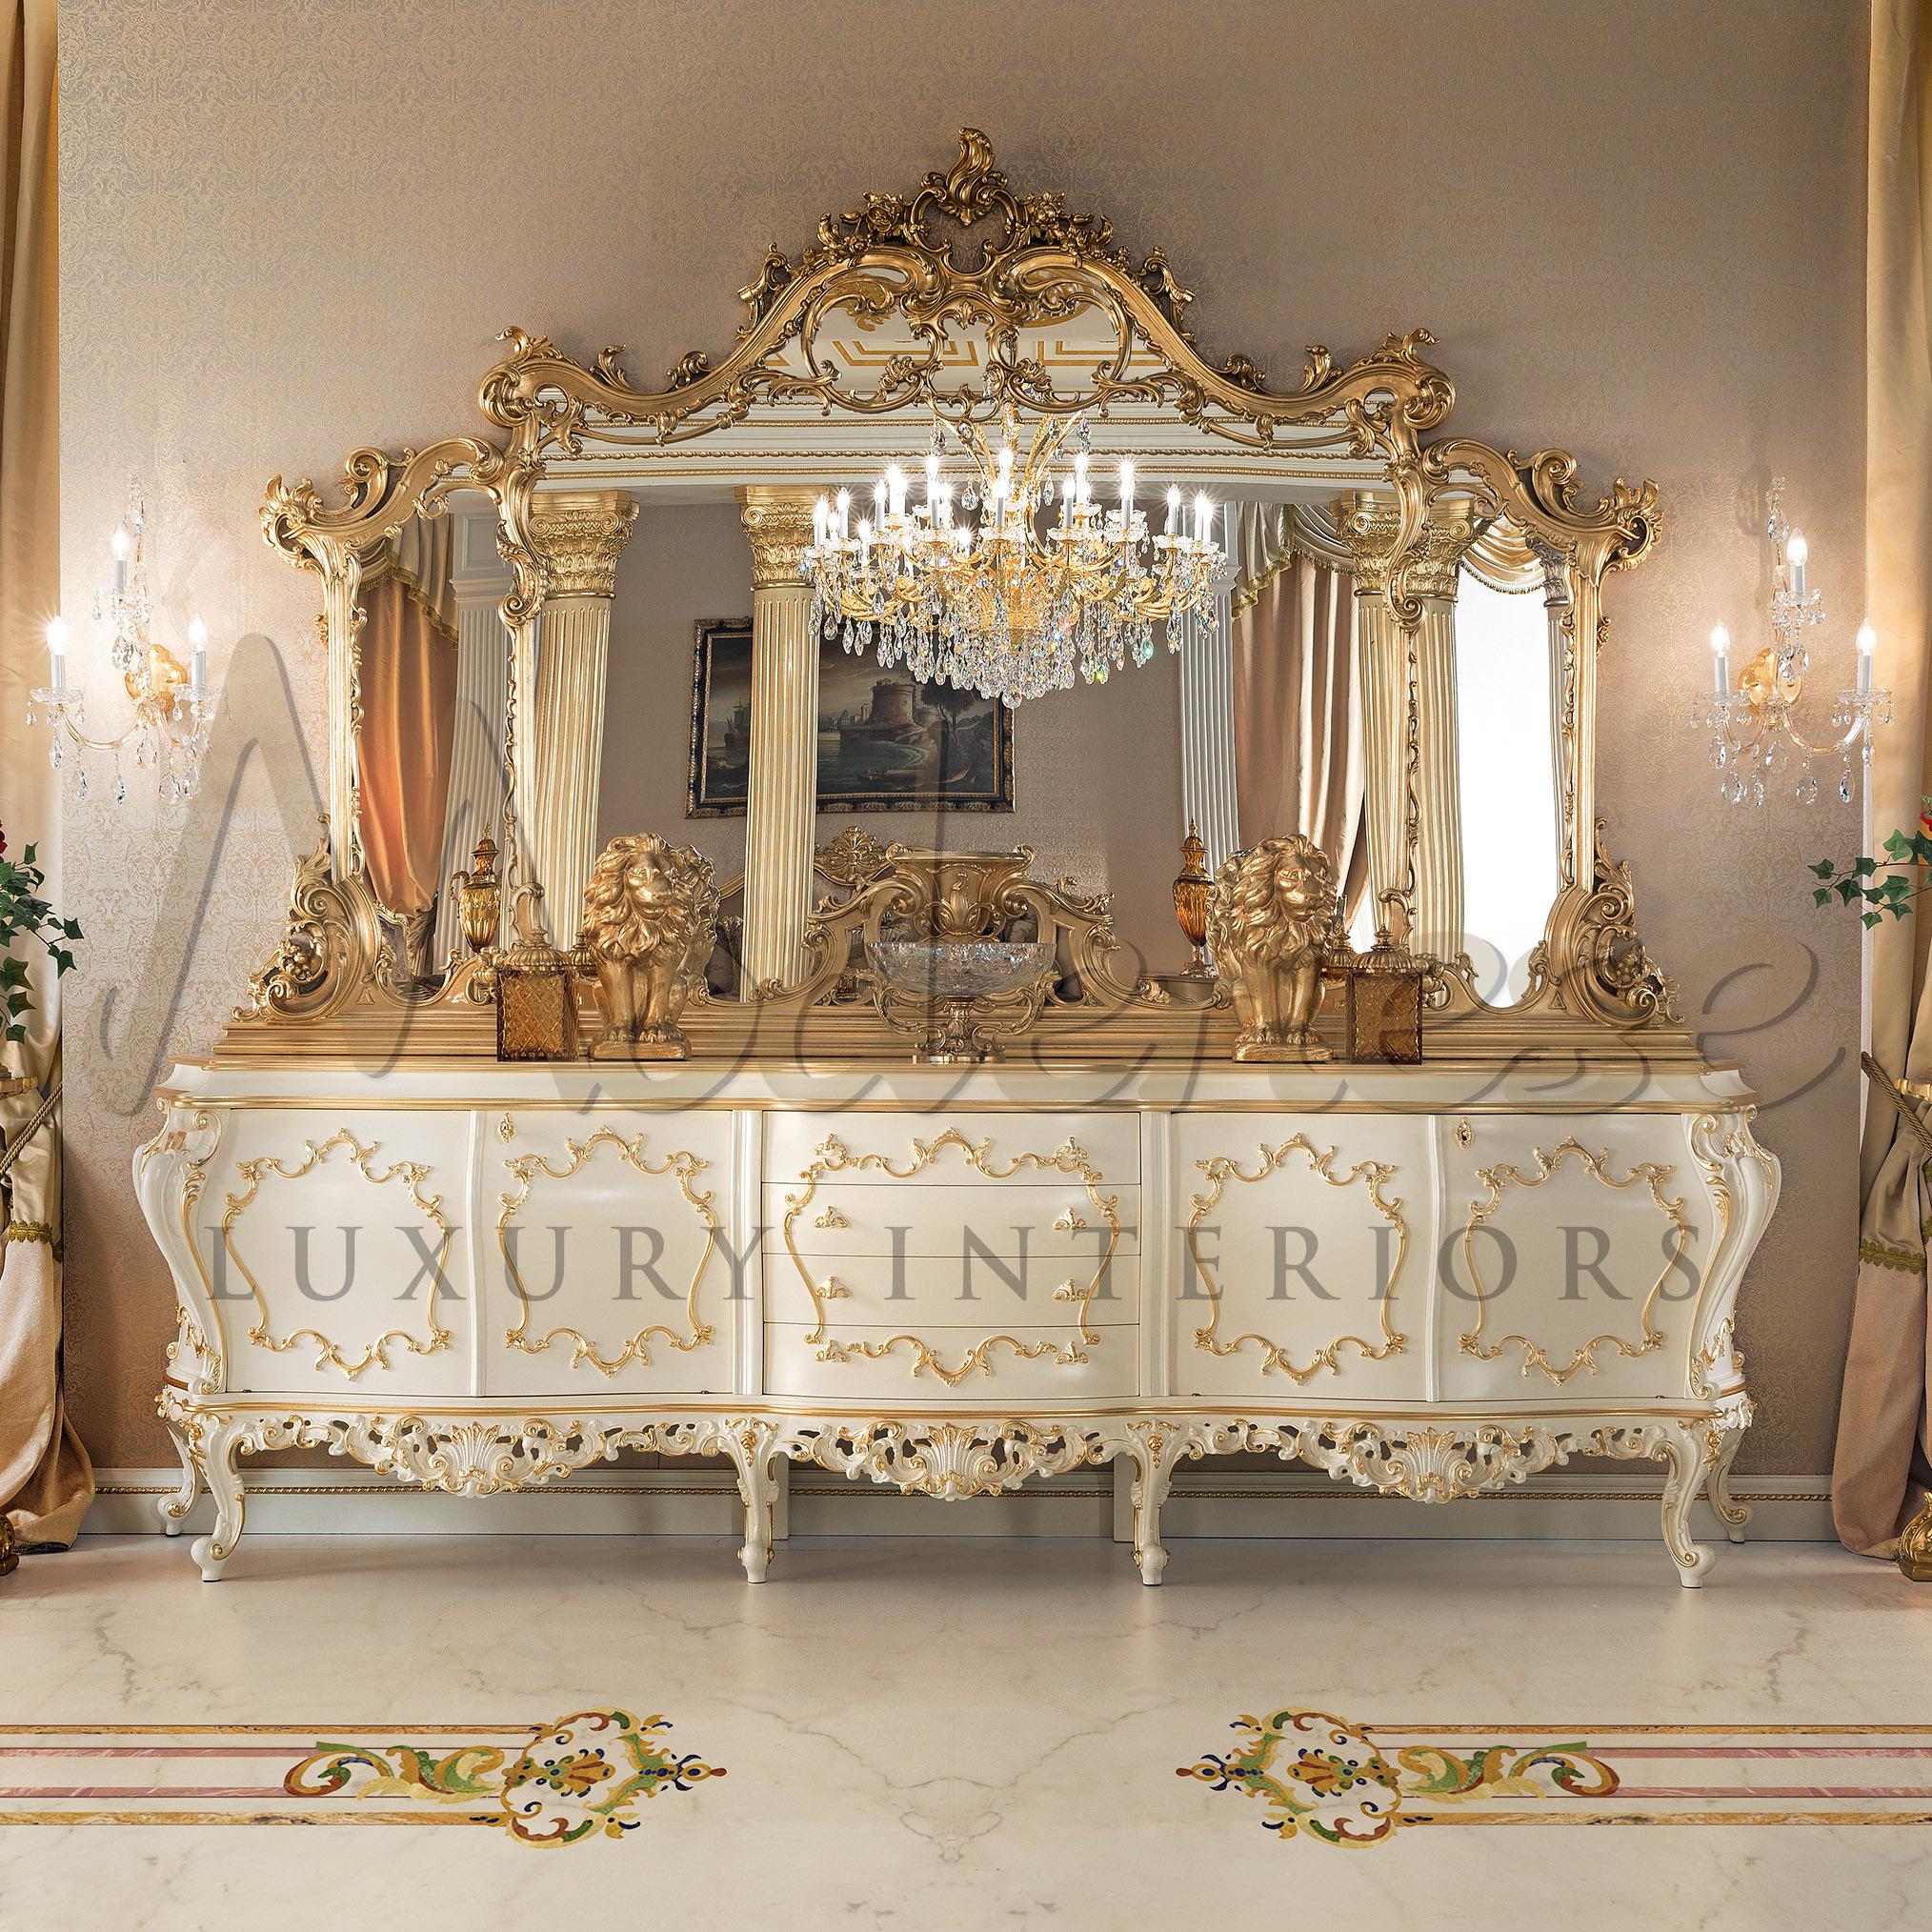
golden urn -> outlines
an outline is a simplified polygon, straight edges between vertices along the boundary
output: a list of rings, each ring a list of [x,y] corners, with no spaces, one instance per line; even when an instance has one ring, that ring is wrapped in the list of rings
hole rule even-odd
[[[1182,868],[1173,882],[1173,899],[1177,924],[1193,949],[1185,973],[1187,977],[1211,979],[1214,971],[1205,944],[1212,880],[1207,868],[1205,848],[1196,821],[1190,819],[1181,849]]]

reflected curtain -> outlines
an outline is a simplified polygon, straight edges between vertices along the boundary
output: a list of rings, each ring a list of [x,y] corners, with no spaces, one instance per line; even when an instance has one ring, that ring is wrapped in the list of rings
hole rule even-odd
[[[361,829],[371,883],[379,903],[405,921],[422,925],[425,961],[428,949],[427,917],[442,886],[441,871],[457,681],[456,636],[449,581],[447,520],[413,524],[386,572],[362,597],[368,617],[359,641],[363,721],[358,749]],[[411,532],[426,529],[443,538],[441,550],[408,540]]]
[[[52,0],[0,0],[0,83],[5,89],[4,205],[0,205],[0,821],[14,861],[33,843],[55,907],[60,905],[59,789],[48,763],[43,732],[26,726],[27,693],[44,677],[43,625],[59,603],[55,8]],[[66,1416],[61,1384],[60,1170],[57,1112],[22,1138],[60,1079],[57,994],[52,971],[37,952],[29,956],[32,1007],[25,1041],[0,1042],[0,1062],[27,1075],[38,1088],[0,1099],[0,1135],[19,1148],[0,1194],[6,1235],[0,1245],[0,1502],[22,1548],[70,1545],[94,1491],[91,1464]]]
[[[1928,665],[1932,665],[1932,310],[1927,292],[1932,251],[1932,20],[1916,0],[1874,0],[1871,24],[1867,228],[1867,611],[1886,648],[1896,726],[1878,736],[1871,779],[1875,835],[1915,823],[1932,781],[1928,743]],[[1927,1419],[1928,1353],[1926,1247],[1932,1168],[1923,1141],[1883,1091],[1867,1096],[1859,1276],[1834,1462],[1833,1507],[1839,1537],[1853,1551],[1884,1558],[1895,1554],[1898,1531],[1924,1501],[1932,1441]],[[1872,1052],[1887,1075],[1932,1079],[1932,1007],[1924,967],[1932,900],[1922,900],[1911,917],[1880,925],[1872,935]]]
[[[1281,506],[1246,506],[1241,522],[1242,578],[1236,588],[1232,636],[1235,755],[1239,830],[1243,844],[1298,830],[1313,839],[1335,862],[1346,916],[1352,916],[1368,887],[1368,855],[1355,581],[1353,575],[1318,566],[1294,545],[1292,515]]]

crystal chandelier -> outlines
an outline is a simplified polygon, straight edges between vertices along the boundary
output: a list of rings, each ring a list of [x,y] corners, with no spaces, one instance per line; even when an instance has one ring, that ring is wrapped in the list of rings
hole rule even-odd
[[[1022,463],[1016,453],[1016,417],[1009,408],[996,451],[974,422],[935,425],[922,502],[911,502],[904,472],[892,466],[873,489],[874,515],[853,522],[849,492],[815,506],[814,541],[801,559],[801,574],[813,585],[813,634],[841,635],[849,653],[874,649],[881,666],[904,665],[916,678],[969,689],[1012,705],[1082,681],[1102,683],[1128,660],[1144,665],[1155,654],[1155,624],[1191,614],[1211,628],[1221,551],[1213,536],[1216,505],[1203,494],[1194,498],[1191,525],[1178,488],[1167,491],[1164,528],[1156,535],[1135,500],[1134,464],[1121,461],[1116,507],[1104,508],[1092,492],[1090,437],[1086,418],[1042,417]],[[976,470],[958,493],[943,473],[949,426]],[[1054,463],[1071,435],[1072,464],[1056,488]]]
[[[1753,655],[1733,686],[1729,634],[1721,623],[1712,631],[1713,692],[1694,715],[1692,724],[1710,730],[1712,760],[1720,775],[1720,795],[1731,802],[1764,804],[1768,786],[1788,777],[1797,801],[1810,805],[1821,794],[1814,760],[1838,760],[1838,797],[1848,804],[1854,796],[1853,753],[1869,768],[1874,730],[1892,721],[1891,693],[1872,685],[1877,636],[1869,621],[1862,624],[1856,635],[1856,684],[1839,692],[1831,722],[1840,736],[1816,745],[1801,735],[1792,718],[1810,662],[1803,634],[1824,621],[1821,594],[1807,584],[1808,547],[1802,533],[1786,526],[1781,506],[1784,479],[1779,476],[1770,486],[1766,535],[1772,550],[1771,642]]]
[[[64,774],[71,759],[79,797],[89,795],[89,754],[112,756],[116,802],[127,796],[125,759],[140,771],[151,771],[159,795],[176,803],[193,795],[215,708],[207,693],[206,627],[197,614],[188,626],[191,668],[185,669],[174,654],[150,638],[151,607],[144,565],[145,500],[139,482],[131,476],[125,513],[111,539],[112,581],[96,592],[93,614],[111,624],[110,660],[134,707],[133,722],[115,737],[98,737],[88,735],[82,696],[69,688],[66,673],[68,625],[56,614],[46,627],[50,674],[47,687],[30,692],[28,723],[44,720],[52,732],[49,761]]]

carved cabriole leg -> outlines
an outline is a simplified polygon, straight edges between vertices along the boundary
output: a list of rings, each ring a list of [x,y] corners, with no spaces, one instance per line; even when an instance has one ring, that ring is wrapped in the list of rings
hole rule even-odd
[[[1662,1535],[1678,1569],[1679,1580],[1685,1588],[1697,1588],[1715,1560],[1715,1552],[1698,1546],[1691,1539],[1689,1528],[1691,1509],[1702,1486],[1706,1466],[1714,1459],[1715,1452],[1708,1448],[1701,1434],[1683,1424],[1673,1424],[1663,1436],[1659,1451],[1668,1463],[1662,1501]]]
[[[1143,1584],[1153,1586],[1159,1584],[1169,1556],[1159,1539],[1160,1511],[1168,1493],[1174,1469],[1180,1458],[1189,1452],[1191,1439],[1187,1431],[1166,1424],[1130,1425],[1126,1441],[1136,1471],[1132,1491],[1135,1555]]]
[[[233,1421],[211,1426],[206,1434],[199,1466],[216,1508],[216,1523],[212,1535],[195,1539],[191,1547],[191,1555],[199,1567],[204,1582],[219,1581],[226,1562],[238,1541],[244,1527],[245,1498],[236,1461],[243,1433]]]
[[[1741,1428],[1731,1428],[1717,1436],[1706,1479],[1707,1495],[1714,1510],[1724,1525],[1727,1537],[1734,1544],[1745,1541],[1745,1530],[1752,1515],[1751,1507],[1735,1499],[1729,1485],[1731,1468],[1743,1440],[1744,1431]]]
[[[177,1489],[157,1499],[156,1508],[164,1534],[176,1538],[181,1532],[184,1520],[198,1498],[201,1482],[195,1453],[186,1430],[165,1415],[164,1419],[181,1463],[182,1479]]]
[[[766,1580],[771,1557],[778,1465],[784,1455],[778,1429],[769,1422],[748,1419],[731,1425],[725,1432],[724,1445],[734,1463],[745,1512],[745,1539],[739,1554],[749,1581],[756,1584]]]

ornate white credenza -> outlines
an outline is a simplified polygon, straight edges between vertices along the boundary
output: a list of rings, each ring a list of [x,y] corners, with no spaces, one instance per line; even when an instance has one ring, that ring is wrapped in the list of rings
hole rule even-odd
[[[745,1501],[747,1575],[766,1572],[777,1470],[789,1459],[952,1499],[1125,1457],[1142,1579],[1161,1576],[1160,1508],[1178,1459],[1241,1450],[1307,1460],[1355,1483],[1436,1502],[1498,1488],[1577,1454],[1661,1459],[1664,1540],[1685,1585],[1710,1564],[1686,1530],[1701,1487],[1738,1536],[1726,1475],[1751,1411],[1733,1338],[1739,1283],[1778,1194],[1738,1072],[1706,1064],[1638,929],[1632,880],[1599,816],[1595,753],[1604,585],[1659,540],[1656,488],[1619,480],[1593,502],[1561,450],[1520,456],[1444,428],[1456,392],[1417,329],[1346,362],[1318,348],[1272,382],[1248,354],[1208,359],[1174,265],[1048,191],[1017,191],[970,128],[951,170],[824,220],[795,257],[773,248],[741,295],[749,315],[719,362],[694,350],[654,390],[611,348],[588,360],[519,328],[476,392],[481,422],[417,450],[352,452],[336,493],[274,479],[262,513],[268,542],[320,580],[328,701],[328,828],[294,881],[284,937],[208,1062],[175,1070],[135,1178],[181,1306],[161,1407],[185,1470],[162,1515],[176,1529],[205,1482],[218,1519],[194,1554],[212,1580],[241,1534],[240,1453],[319,1446],[419,1484],[470,1495],[541,1483],[625,1449],[730,1457]],[[1030,876],[1031,852],[871,851],[853,830],[814,851],[821,712],[809,572],[820,494],[1012,414],[1012,431],[1079,427],[1157,489],[1203,486],[1270,515],[1300,563],[1348,579],[1369,903],[1419,935],[1405,1065],[1268,1064],[1311,1045],[1368,1055],[1352,1004],[1365,977],[1337,921],[1315,961],[1304,871],[1270,871],[1295,825],[1242,826],[1240,918],[1210,940],[1220,979],[1144,977],[1102,895]],[[596,911],[601,773],[643,755],[604,701],[620,553],[650,504],[735,501],[752,611],[742,878],[718,893],[697,854],[626,838],[646,877],[622,955]],[[1494,719],[1475,756],[1513,760],[1524,823],[1549,827],[1548,915],[1508,1001],[1468,958],[1459,775],[1457,587],[1465,570],[1541,597],[1546,743]],[[366,607],[413,586],[427,614],[456,606],[458,716],[448,788],[412,826],[451,881],[429,896],[388,862],[411,799],[363,740]],[[1052,970],[937,1035],[890,996],[875,950],[892,918],[956,940],[1051,943]],[[1181,707],[1231,674],[1204,614],[1165,633],[1188,656]],[[996,1021],[1003,1065],[909,1068],[911,1056]],[[540,1032],[519,999],[549,973],[553,1064],[499,1062]],[[1255,1003],[1285,935],[1294,936],[1299,1018]],[[1207,711],[1175,741],[1148,733],[1136,755],[1199,766]],[[448,515],[467,533],[433,596],[425,527]],[[711,978],[722,905],[742,909],[736,967]],[[458,823],[498,836],[503,873],[458,837]],[[694,717],[692,813],[709,741]],[[672,878],[688,917],[670,954]]]
[[[218,1506],[215,1531],[193,1546],[205,1578],[218,1577],[243,1528],[240,1453],[310,1444],[431,1488],[473,1494],[543,1483],[625,1448],[730,1456],[744,1500],[746,1574],[765,1576],[776,1465],[787,1458],[953,1499],[1122,1456],[1133,1461],[1136,1554],[1146,1583],[1161,1577],[1160,1507],[1177,1460],[1242,1449],[1304,1459],[1354,1483],[1437,1502],[1496,1489],[1580,1453],[1663,1460],[1663,1535],[1681,1582],[1696,1585],[1713,1558],[1688,1539],[1689,1507],[1703,1485],[1735,1538],[1745,1520],[1724,1479],[1751,1411],[1732,1334],[1739,1277],[1776,1202],[1778,1163],[1752,1139],[1750,1097],[1733,1072],[1602,1066],[1565,1077],[1463,1068],[1212,1067],[1152,1071],[521,1067],[460,1063],[433,1070],[176,1069],[161,1132],[136,1161],[142,1205],[175,1278],[182,1320],[160,1406],[185,1467],[162,1518],[174,1530],[205,1481]]]

